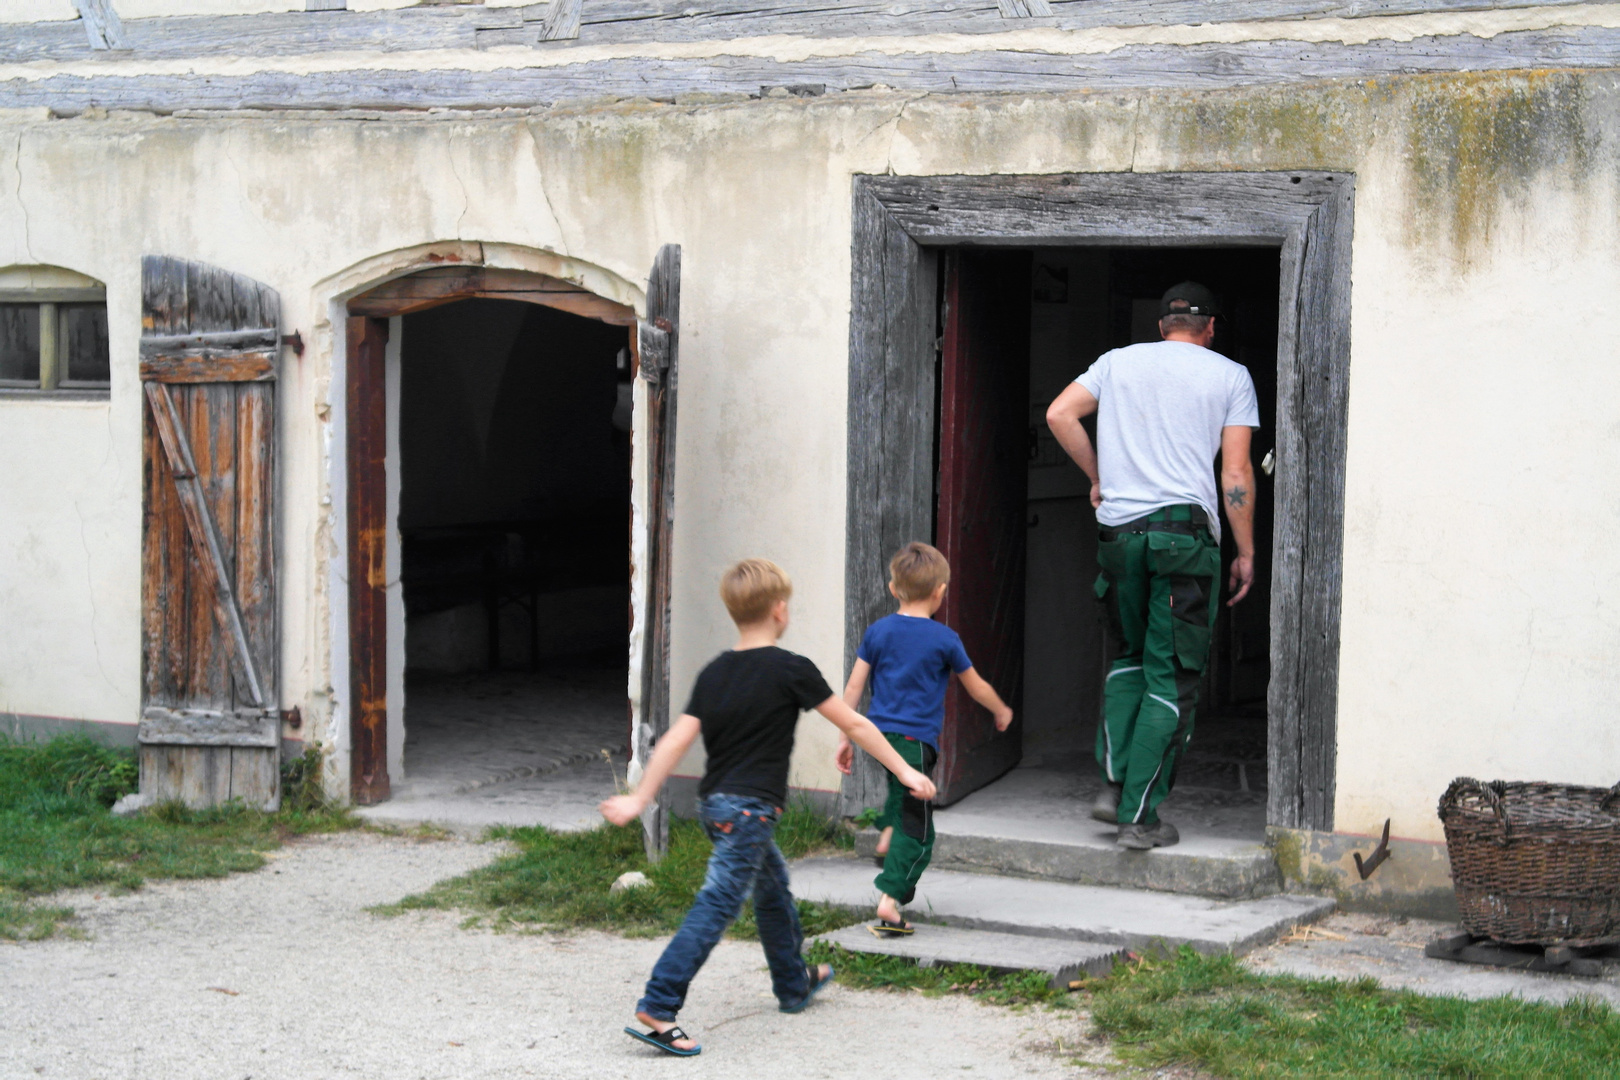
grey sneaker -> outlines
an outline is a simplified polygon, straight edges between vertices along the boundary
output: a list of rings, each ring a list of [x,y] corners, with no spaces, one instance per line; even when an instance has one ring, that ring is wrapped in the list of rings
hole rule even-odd
[[[1093,804],[1091,811],[1093,819],[1110,824],[1117,824],[1117,814],[1122,788],[1122,784],[1105,783]]]
[[[1120,824],[1117,842],[1119,846],[1134,850],[1149,850],[1155,847],[1175,845],[1179,842],[1179,834],[1173,825],[1163,820],[1151,825],[1137,824]]]

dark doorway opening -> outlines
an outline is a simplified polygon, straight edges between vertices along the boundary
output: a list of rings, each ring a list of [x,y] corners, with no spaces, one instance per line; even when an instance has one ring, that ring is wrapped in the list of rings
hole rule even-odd
[[[952,303],[969,306],[952,288],[978,288],[979,310],[995,296],[996,312],[978,315],[980,324],[1000,327],[1002,340],[1027,326],[1027,361],[999,357],[1003,382],[1028,386],[1026,428],[993,438],[959,429],[941,398],[938,459],[949,464],[955,446],[998,447],[991,455],[1019,447],[1027,457],[1027,497],[1018,503],[1023,551],[1000,556],[995,575],[1019,574],[1016,590],[1023,605],[1021,686],[999,687],[1005,695],[1021,697],[1020,722],[1003,738],[1022,741],[999,756],[1016,760],[1023,774],[1004,783],[1059,789],[1085,799],[1098,782],[1094,751],[1103,679],[1110,656],[1092,590],[1097,577],[1096,522],[1086,479],[1053,439],[1043,419],[1049,402],[1106,350],[1157,339],[1157,303],[1164,290],[1180,280],[1195,279],[1216,290],[1227,316],[1218,322],[1215,350],[1248,367],[1255,383],[1263,425],[1251,447],[1258,491],[1256,517],[1257,581],[1249,596],[1234,608],[1222,607],[1199,704],[1195,733],[1166,811],[1186,822],[1229,836],[1259,836],[1266,826],[1267,692],[1270,675],[1270,592],[1274,503],[1272,479],[1260,466],[1274,446],[1277,389],[1280,249],[1273,247],[1098,247],[946,252],[941,260],[941,327],[950,325]],[[953,367],[972,357],[946,334],[940,369],[942,396],[949,393]],[[989,276],[954,271],[957,260],[1019,262],[1016,275],[1005,266]],[[965,512],[1003,519],[1010,511],[980,499]],[[988,607],[951,613],[969,623],[990,618]],[[1228,529],[1223,537],[1223,567],[1236,553]],[[952,489],[952,475],[941,468],[941,499]],[[1012,581],[997,589],[976,588],[979,594],[1005,596]],[[1029,284],[1013,294],[1004,285],[1012,277]],[[967,640],[974,627],[953,625]],[[961,785],[950,797],[959,798],[972,788]],[[1026,769],[1048,774],[1039,783]]]
[[[630,589],[626,553],[630,524],[630,360],[623,328],[542,305],[476,297],[404,315],[400,359],[399,431],[401,580],[405,611],[405,767],[407,778],[457,790],[625,747]]]

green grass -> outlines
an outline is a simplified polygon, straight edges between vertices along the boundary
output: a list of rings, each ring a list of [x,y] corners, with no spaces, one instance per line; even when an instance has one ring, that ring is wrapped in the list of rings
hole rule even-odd
[[[422,909],[457,909],[477,914],[481,922],[500,928],[529,926],[597,928],[641,937],[668,933],[678,927],[702,883],[711,846],[697,822],[678,818],[671,823],[669,853],[655,866],[645,860],[640,824],[561,834],[540,827],[491,829],[490,837],[511,841],[519,850],[469,874],[437,884],[427,891],[375,909],[384,915]],[[778,845],[789,859],[852,843],[845,832],[812,810],[796,806],[786,810],[775,831]],[[800,900],[798,908],[807,934],[818,934],[858,920],[858,914]],[[619,874],[635,870],[647,874],[649,885],[612,894],[608,889]],[[753,939],[757,934],[750,905],[731,929],[732,936]]]
[[[1176,955],[1119,967],[1111,979],[1087,981],[1083,994],[1098,1032],[1110,1039],[1121,1062],[1142,1067],[1189,1066],[1219,1077],[1432,1077],[1500,1078],[1620,1076],[1620,1017],[1605,1004],[1588,999],[1558,1006],[1499,998],[1474,1002],[1382,989],[1370,978],[1346,982],[1257,975],[1230,957],[1203,957],[1185,948]]]
[[[62,889],[103,886],[118,890],[136,889],[149,879],[215,877],[262,866],[264,853],[289,835],[352,827],[349,814],[326,807],[320,793],[312,756],[293,764],[284,777],[284,810],[276,815],[253,812],[234,805],[194,813],[176,804],[157,806],[133,818],[116,818],[108,811],[113,801],[136,788],[137,775],[133,753],[108,748],[82,736],[63,736],[44,743],[0,742],[0,939],[38,939],[55,933],[72,914],[67,908],[39,903],[39,898]]]

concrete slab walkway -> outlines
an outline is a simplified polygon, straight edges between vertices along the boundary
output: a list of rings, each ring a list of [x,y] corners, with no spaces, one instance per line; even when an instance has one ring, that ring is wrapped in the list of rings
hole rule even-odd
[[[1354,913],[1337,913],[1296,937],[1257,950],[1244,961],[1257,971],[1346,980],[1370,976],[1386,987],[1435,996],[1453,996],[1471,999],[1505,996],[1557,1004],[1579,997],[1597,997],[1620,1009],[1620,967],[1611,965],[1603,978],[1518,972],[1425,957],[1422,950],[1429,941],[1459,928],[1447,923]]]
[[[1299,924],[1312,922],[1334,909],[1332,899],[1287,895],[1242,901],[1222,901],[1199,897],[929,869],[906,913],[913,920],[1033,936],[1116,944],[1136,949],[1187,944],[1201,951],[1245,953]],[[875,869],[869,861],[845,858],[807,859],[792,865],[792,886],[795,896],[864,909],[876,906]]]
[[[562,830],[595,827],[595,805],[615,791],[615,774],[622,781],[626,766],[625,676],[623,670],[582,667],[536,673],[508,672],[413,678],[407,686],[405,775],[394,782],[392,799],[360,812],[367,820],[395,824],[428,823],[474,834],[492,825],[541,825]],[[602,759],[604,749],[612,755],[612,765]]]

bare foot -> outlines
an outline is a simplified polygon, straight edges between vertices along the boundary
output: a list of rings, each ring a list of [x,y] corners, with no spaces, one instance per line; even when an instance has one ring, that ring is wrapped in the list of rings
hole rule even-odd
[[[881,920],[893,923],[903,923],[903,916],[898,903],[886,894],[882,894],[877,909],[877,916]]]
[[[876,846],[876,856],[881,857],[886,856],[890,847],[894,827],[890,826],[882,830],[881,834]]]
[[[636,1013],[636,1019],[661,1035],[671,1028],[677,1026],[676,1021],[665,1021],[656,1019],[643,1012]],[[674,1040],[670,1045],[678,1049],[685,1050],[693,1049],[697,1045],[696,1041],[690,1038]]]

